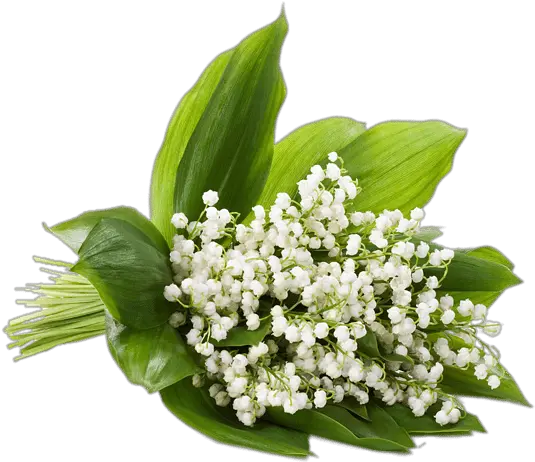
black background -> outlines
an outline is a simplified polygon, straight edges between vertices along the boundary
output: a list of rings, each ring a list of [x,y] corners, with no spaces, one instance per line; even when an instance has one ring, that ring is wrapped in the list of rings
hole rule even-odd
[[[165,127],[169,108],[202,65],[219,49],[229,47],[255,24],[265,24],[277,12],[278,2],[251,2],[243,8],[237,2],[209,5],[198,3],[172,11],[163,8],[150,15],[131,7],[127,10],[32,11],[12,38],[9,48],[11,86],[5,90],[17,103],[10,118],[14,129],[5,136],[5,231],[9,288],[18,280],[37,278],[31,263],[31,255],[58,256],[64,252],[40,232],[40,222],[71,216],[80,208],[104,208],[114,200],[146,207],[144,182],[152,164],[152,151],[160,142],[161,127]],[[442,224],[452,246],[475,246],[482,240],[494,241],[514,259],[526,282],[528,273],[526,199],[519,199],[530,180],[512,144],[513,116],[493,98],[481,98],[481,88],[490,74],[481,71],[484,55],[469,38],[465,24],[447,26],[431,34],[401,27],[396,31],[374,17],[372,31],[363,32],[364,16],[348,10],[345,2],[329,2],[316,7],[289,5],[290,35],[284,57],[289,75],[288,104],[281,120],[281,133],[304,120],[315,120],[328,111],[352,112],[362,120],[441,118],[462,121],[465,127],[476,127],[472,142],[458,158],[455,176],[440,188],[440,198],[432,203],[432,224]],[[218,448],[173,423],[158,402],[124,383],[100,343],[69,347],[72,352],[53,352],[15,367],[8,358],[3,404],[11,409],[2,416],[10,428],[4,440],[16,444],[21,454],[70,453],[108,457],[112,455],[173,454],[179,457],[187,450],[198,456],[247,456],[245,452]],[[533,411],[474,401],[489,429],[489,435],[469,440],[427,441],[415,455],[495,455],[499,449],[528,450],[533,428]],[[532,327],[526,313],[530,308],[527,284],[497,306],[497,319],[505,321],[506,364],[527,383],[532,361],[522,350],[529,346]],[[356,455],[358,451],[321,448],[322,460]]]

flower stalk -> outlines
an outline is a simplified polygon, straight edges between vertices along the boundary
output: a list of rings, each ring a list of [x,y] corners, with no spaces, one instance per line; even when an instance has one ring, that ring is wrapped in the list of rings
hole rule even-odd
[[[25,315],[12,319],[4,330],[12,342],[7,347],[11,349],[20,348],[20,355],[14,358],[16,361],[51,349],[59,345],[87,339],[105,334],[105,307],[101,300],[97,291],[85,278],[70,271],[70,263],[34,257],[35,262],[55,267],[60,269],[41,268],[42,271],[50,275],[51,283],[44,283],[28,284],[20,290],[37,295],[35,299],[27,299],[17,300],[17,303],[29,308],[37,308],[37,310]]]

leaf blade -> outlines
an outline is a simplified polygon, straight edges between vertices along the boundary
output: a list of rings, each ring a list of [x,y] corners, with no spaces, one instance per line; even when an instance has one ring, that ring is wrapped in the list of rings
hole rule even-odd
[[[190,381],[186,379],[160,392],[163,401],[167,408],[178,418],[193,428],[211,438],[222,443],[246,447],[266,452],[297,457],[305,457],[309,455],[308,436],[304,433],[260,421],[251,428],[246,427],[238,422],[230,409],[216,406],[205,390],[194,388]]]
[[[137,330],[121,325],[109,315],[106,315],[106,336],[109,349],[117,364],[131,383],[145,387],[149,393],[154,393],[198,372],[201,370],[178,332],[167,323],[150,329],[142,330]]]
[[[443,434],[448,435],[456,435],[469,434],[473,431],[481,432],[485,432],[484,428],[477,417],[471,414],[468,414],[456,424],[450,424],[443,426],[439,425],[434,419],[431,414],[438,411],[440,407],[431,409],[427,413],[420,417],[416,417],[408,407],[398,403],[391,406],[381,406],[399,425],[407,430],[409,434],[420,435],[438,435]]]
[[[163,295],[164,287],[172,283],[173,276],[168,256],[155,247],[149,237],[137,228],[126,221],[108,218],[101,220],[91,231],[79,250],[80,258],[71,270],[87,278],[97,290],[100,297],[114,318],[126,326],[138,329],[148,329],[165,323],[170,315],[175,309],[172,303],[168,302]]]
[[[286,20],[283,13],[277,21],[249,36],[237,46],[226,67],[221,79],[188,142],[176,176],[174,210],[185,214],[195,220],[203,209],[201,198],[203,192],[210,189],[218,191],[220,199],[218,207],[225,207],[246,216],[261,192],[270,167],[273,153],[274,129],[275,120],[285,96],[285,89],[278,63],[281,47],[287,32]]]
[[[94,227],[104,218],[113,218],[125,221],[136,227],[147,235],[158,249],[164,253],[169,253],[169,248],[164,238],[151,222],[135,209],[130,207],[114,207],[116,208],[98,210],[85,212],[76,217],[57,224],[49,228],[45,224],[46,229],[77,253],[85,240]]]
[[[399,209],[405,214],[415,207],[422,207],[429,201],[441,179],[450,171],[454,154],[467,132],[440,121],[410,122],[395,121],[379,124],[369,129],[339,153],[345,162],[345,166],[351,176],[358,178],[362,190],[354,204],[358,210],[380,213],[385,209]]]

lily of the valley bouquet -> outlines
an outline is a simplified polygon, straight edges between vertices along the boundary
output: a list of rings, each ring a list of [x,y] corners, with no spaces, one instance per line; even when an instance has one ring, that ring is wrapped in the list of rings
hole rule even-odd
[[[286,92],[278,61],[288,26],[283,13],[277,21],[247,37],[238,46],[216,57],[181,101],[172,118],[152,175],[150,220],[129,207],[87,212],[48,229],[79,256],[75,264],[37,259],[52,266],[52,283],[29,286],[40,297],[22,302],[39,310],[11,321],[5,330],[24,358],[63,344],[105,334],[112,356],[129,381],[161,395],[164,405],[182,421],[218,441],[285,455],[308,456],[310,434],[376,450],[408,452],[414,446],[411,435],[464,435],[484,430],[478,419],[464,408],[459,396],[480,396],[528,404],[487,338],[500,334],[500,322],[489,319],[489,308],[504,290],[519,283],[510,261],[494,248],[448,249],[432,242],[441,234],[438,228],[422,227],[423,209],[442,177],[450,170],[455,152],[466,132],[440,121],[382,123],[367,129],[364,124],[348,118],[329,118],[305,125],[274,145],[275,122]]]

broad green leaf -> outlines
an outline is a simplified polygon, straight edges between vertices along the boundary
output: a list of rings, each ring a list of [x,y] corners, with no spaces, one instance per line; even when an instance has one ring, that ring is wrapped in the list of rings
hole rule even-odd
[[[477,417],[469,413],[456,424],[450,424],[442,426],[437,423],[433,417],[435,413],[439,411],[441,406],[432,406],[422,417],[416,417],[408,407],[397,403],[392,406],[383,406],[383,409],[402,427],[410,434],[419,435],[458,435],[469,434],[473,431],[480,432],[485,432],[484,428]]]
[[[279,192],[287,192],[292,198],[297,192],[297,182],[303,179],[310,173],[310,169],[313,165],[326,163],[326,157],[328,153],[341,150],[365,131],[365,124],[349,118],[334,117],[307,124],[295,130],[275,145],[272,166],[262,194],[257,202],[265,207],[272,206]]]
[[[244,218],[258,198],[263,188],[272,162],[275,122],[286,92],[279,66],[279,58],[282,44],[287,32],[286,17],[282,13],[278,20],[246,38],[235,49],[230,58],[218,84],[213,93],[188,142],[177,172],[175,187],[174,211],[183,212],[192,220],[196,219],[203,209],[202,193],[211,189],[219,192],[218,207],[241,213]]]
[[[157,248],[164,253],[169,253],[169,248],[160,232],[152,223],[134,208],[126,207],[117,207],[109,209],[99,210],[86,212],[74,218],[55,225],[49,228],[45,224],[45,228],[58,238],[75,252],[78,253],[83,243],[93,228],[104,218],[112,218],[126,221],[146,234]]]
[[[406,432],[398,426],[396,422],[387,415],[386,417],[390,419],[385,427],[385,421],[379,419],[382,426],[374,423],[371,415],[372,422],[361,420],[354,416],[347,410],[339,406],[329,405],[322,409],[306,409],[298,411],[294,414],[287,414],[280,408],[268,408],[267,413],[269,420],[280,425],[329,439],[374,450],[408,452],[408,448],[413,447],[413,444]]]
[[[229,50],[216,57],[205,70],[196,83],[180,102],[174,113],[167,129],[166,135],[155,162],[152,175],[150,200],[151,212],[151,218],[169,244],[176,230],[169,221],[174,212],[175,187],[177,170],[188,142],[218,84],[232,54],[234,50]]]
[[[271,326],[271,316],[261,321],[259,328],[253,331],[248,330],[247,326],[239,326],[234,328],[229,331],[226,339],[218,341],[212,341],[213,344],[218,347],[237,346],[243,346],[256,345],[263,340],[270,330]]]
[[[367,330],[367,332],[365,336],[357,340],[358,346],[358,351],[371,358],[378,358],[381,356],[381,352],[380,352],[375,334],[371,330]]]
[[[367,410],[366,406],[361,404],[353,397],[347,396],[339,403],[337,403],[337,406],[341,407],[346,409],[355,415],[365,420],[370,420]]]
[[[370,128],[339,152],[345,162],[345,166],[351,176],[358,178],[362,191],[355,201],[355,208],[364,211],[369,210],[377,213],[387,209],[398,209],[405,213],[416,207],[423,207],[431,198],[439,182],[451,169],[454,154],[467,132],[440,121],[408,122],[395,121],[382,123]]]
[[[122,325],[107,314],[106,319],[106,333],[108,346],[113,357],[130,382],[144,387],[151,393],[158,391],[200,371],[192,354],[188,349],[177,330],[166,323],[151,329],[137,330]]]
[[[257,421],[253,427],[246,427],[237,420],[231,408],[217,406],[206,390],[193,387],[190,379],[185,379],[161,391],[162,400],[168,409],[177,417],[185,423],[202,433],[222,443],[246,447],[266,452],[289,456],[306,457],[309,453],[308,434],[271,424],[263,420]]]
[[[462,251],[457,251],[449,266],[448,273],[440,288],[436,293],[440,296],[448,293],[458,302],[469,297],[474,303],[480,303],[490,306],[504,290],[522,282],[508,267],[498,262],[495,257],[488,259],[488,253],[479,249],[474,249],[466,253]],[[443,270],[429,270],[425,273],[440,275]]]
[[[122,324],[137,329],[148,329],[165,323],[170,315],[175,309],[174,305],[166,300],[163,295],[164,287],[172,283],[173,277],[168,256],[155,247],[151,239],[139,229],[126,221],[108,218],[101,220],[92,230],[79,250],[80,260],[71,270],[86,277],[97,290],[102,300],[112,316]]]
[[[475,377],[473,365],[465,370],[450,366],[445,366],[443,377],[440,387],[444,392],[464,396],[470,396],[490,398],[518,403],[527,406],[531,406],[524,396],[511,375],[505,370],[505,377],[500,377],[501,385],[497,388],[493,390],[489,387],[486,380],[480,380]]]
[[[514,264],[502,253],[497,249],[493,247],[489,246],[484,246],[482,247],[466,249],[456,249],[456,252],[461,252],[467,255],[479,258],[501,264],[512,270],[514,269]]]
[[[412,240],[416,243],[419,243],[420,241],[431,242],[438,238],[442,236],[443,234],[440,227],[430,226],[421,227],[419,231],[414,235]]]

